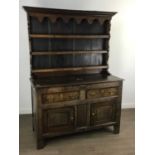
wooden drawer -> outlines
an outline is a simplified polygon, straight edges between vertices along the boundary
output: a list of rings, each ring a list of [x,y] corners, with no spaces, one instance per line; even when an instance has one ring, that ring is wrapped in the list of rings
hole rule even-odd
[[[81,99],[80,98],[80,91],[79,87],[62,87],[60,88],[56,88],[44,89],[42,92],[42,103],[45,104],[49,104],[59,102],[72,101]]]
[[[87,99],[100,98],[101,97],[116,96],[118,95],[118,87],[112,87],[110,88],[99,88],[87,90],[87,91],[86,95]]]
[[[43,103],[49,104],[50,103],[61,102],[74,100],[78,100],[79,98],[79,92],[77,91],[73,91],[75,92],[61,92],[57,93],[43,94],[42,97]]]

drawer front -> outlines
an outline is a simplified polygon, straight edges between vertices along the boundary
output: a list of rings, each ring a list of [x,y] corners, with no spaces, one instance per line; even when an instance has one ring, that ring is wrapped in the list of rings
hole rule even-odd
[[[87,90],[87,94],[86,92],[87,96],[86,95],[87,99],[100,98],[101,97],[116,96],[118,95],[118,87],[113,87],[109,88],[99,88]]]
[[[74,91],[70,92],[71,91],[67,92],[63,92],[51,93],[43,94],[42,97],[43,103],[48,104],[58,102],[70,101],[75,100],[79,100],[80,96],[80,95],[79,91]]]

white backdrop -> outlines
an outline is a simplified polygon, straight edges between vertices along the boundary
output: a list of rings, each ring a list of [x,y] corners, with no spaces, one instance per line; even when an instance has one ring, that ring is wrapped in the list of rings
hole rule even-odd
[[[20,114],[31,113],[31,100],[30,83],[29,79],[30,75],[29,56],[28,36],[27,27],[27,22],[26,13],[21,6],[27,6],[44,7],[55,8],[85,10],[108,11],[115,11],[119,13],[113,17],[112,21],[110,47],[110,53],[109,64],[110,72],[115,75],[125,79],[123,89],[123,98],[122,103],[124,108],[129,108],[134,107],[135,99],[134,76],[134,47],[135,45],[134,38],[137,37],[134,28],[134,23],[136,12],[136,2],[133,0],[92,0],[75,0],[77,1],[71,0],[20,0],[19,19],[20,23],[19,24],[20,30],[19,28],[20,33],[19,38],[19,62],[20,66],[19,71],[19,79],[20,77],[19,84],[20,85],[19,103],[20,103],[19,108]]]

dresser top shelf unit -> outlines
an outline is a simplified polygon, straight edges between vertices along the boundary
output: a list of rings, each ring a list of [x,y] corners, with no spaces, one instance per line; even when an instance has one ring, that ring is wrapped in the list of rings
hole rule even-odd
[[[31,78],[37,79],[47,77],[71,76],[83,75],[88,74],[102,74],[109,75],[108,68],[109,43],[110,35],[110,23],[112,16],[116,14],[116,12],[87,11],[73,10],[54,9],[42,8],[28,7],[24,7],[27,13],[28,17],[28,28],[29,34],[30,46]]]

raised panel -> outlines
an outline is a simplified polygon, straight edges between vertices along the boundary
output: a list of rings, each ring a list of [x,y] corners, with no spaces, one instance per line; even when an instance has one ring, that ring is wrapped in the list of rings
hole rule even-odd
[[[112,122],[114,122],[115,116],[115,110],[116,104],[114,100],[111,100],[111,101],[96,103],[91,104],[91,125],[101,125],[105,123]]]
[[[80,104],[82,105],[78,105],[77,108],[77,128],[83,127],[87,126],[87,112],[88,112],[87,108],[87,104]]]
[[[107,105],[108,106],[101,106],[101,107],[96,109],[96,120],[99,121],[105,121],[103,122],[110,121],[111,120],[112,112],[112,107]]]
[[[56,133],[61,132],[66,132],[72,130],[73,130],[74,126],[75,113],[74,112],[74,107],[69,107],[67,108],[60,108],[45,110],[43,112],[43,117],[44,131],[45,133],[50,132]]]
[[[64,92],[52,93],[44,94],[42,95],[42,99],[44,104],[49,104],[57,102],[62,102],[67,101],[78,100],[80,97],[80,92],[78,91],[73,91],[71,92]]]
[[[87,98],[90,99],[102,97],[115,96],[119,95],[118,94],[118,88],[116,87],[112,88],[105,88],[91,89],[87,91]]]
[[[64,112],[59,113],[61,112],[57,113],[59,112],[53,114],[49,113],[48,114],[47,113],[48,117],[47,121],[48,127],[54,127],[58,126],[67,125],[69,120],[69,118],[68,114],[67,114]]]

